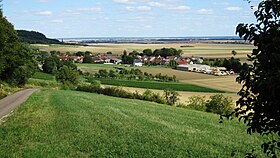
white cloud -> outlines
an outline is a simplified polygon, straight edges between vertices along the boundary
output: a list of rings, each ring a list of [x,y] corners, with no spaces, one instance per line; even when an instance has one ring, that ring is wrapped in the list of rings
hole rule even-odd
[[[135,3],[133,1],[129,0],[113,0],[113,2],[117,3],[126,4],[130,4]]]
[[[64,21],[60,19],[53,19],[55,20],[50,20],[51,23],[63,23]]]
[[[187,6],[176,6],[174,7],[170,7],[167,9],[172,10],[184,11],[191,10],[191,7]]]
[[[201,10],[197,10],[196,13],[201,14],[213,14],[213,10],[209,9],[199,9]]]
[[[34,14],[39,15],[43,15],[48,16],[53,14],[52,11],[42,11],[38,12],[34,12]]]
[[[165,4],[158,2],[149,2],[148,4],[153,7],[162,7],[167,6]]]
[[[78,8],[77,11],[88,12],[100,12],[103,10],[100,8]]]
[[[130,11],[138,10],[143,11],[147,11],[153,9],[149,6],[127,6],[126,9]]]
[[[225,10],[230,11],[238,11],[242,9],[239,7],[228,7],[226,8],[225,9]]]

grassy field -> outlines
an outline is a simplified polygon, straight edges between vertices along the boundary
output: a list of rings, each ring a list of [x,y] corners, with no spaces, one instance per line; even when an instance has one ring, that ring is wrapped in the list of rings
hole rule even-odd
[[[176,91],[182,91],[197,92],[201,92],[220,93],[225,93],[225,91],[222,91],[205,87],[199,86],[192,84],[182,83],[178,82],[166,82],[148,81],[144,81],[126,80],[109,79],[105,78],[96,78],[97,81],[98,79],[101,83],[101,84],[118,86],[127,87],[134,87],[139,88],[154,89],[163,90],[168,89],[172,89]]]
[[[34,79],[38,79],[45,80],[54,81],[55,79],[54,75],[49,74],[41,72],[35,72],[35,74],[31,77]]]
[[[238,53],[236,57],[242,58],[246,58],[248,53],[250,53],[254,46],[250,45],[238,44],[211,44],[201,43],[191,44],[187,43],[165,44],[104,44],[100,43],[102,44],[93,44],[89,46],[84,46],[62,45],[47,45],[37,44],[33,45],[41,50],[48,51],[56,50],[64,53],[69,52],[74,53],[80,51],[90,51],[94,53],[105,53],[109,51],[110,51],[116,54],[122,54],[125,49],[129,52],[130,52],[134,50],[141,52],[145,49],[149,48],[153,50],[157,49],[174,47],[173,48],[184,50],[183,51],[184,55],[182,56],[202,56],[206,58],[223,58],[227,57],[228,58],[232,56],[231,51],[235,49]],[[180,47],[183,46],[188,45],[193,46],[191,47]]]
[[[257,149],[256,154],[260,157],[264,157],[258,149],[262,139],[257,135],[250,135],[246,134],[246,127],[242,124],[235,121],[224,122],[222,125],[218,123],[219,116],[213,114],[172,107],[158,104],[135,100],[130,100],[80,92],[71,91],[41,90],[35,94],[11,116],[0,125],[0,157],[208,157],[244,157],[245,152],[250,152],[253,148]]]

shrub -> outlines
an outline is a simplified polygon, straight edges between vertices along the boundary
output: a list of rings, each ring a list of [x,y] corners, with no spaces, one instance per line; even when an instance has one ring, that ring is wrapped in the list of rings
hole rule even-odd
[[[78,85],[76,89],[77,91],[81,91],[95,93],[101,93],[101,87],[99,83],[94,84],[94,83],[90,84],[84,84]]]
[[[206,111],[209,112],[215,113],[220,115],[224,115],[229,114],[233,111],[232,106],[232,101],[229,97],[225,97],[225,96],[221,94],[217,94],[217,95],[212,96],[211,95],[210,100],[208,100],[205,106],[206,106]]]
[[[187,107],[193,109],[200,111],[205,111],[206,109],[206,102],[207,104],[205,96],[192,96],[188,98]]]
[[[176,102],[179,101],[179,93],[171,89],[167,89],[165,90],[164,91],[164,97],[167,103],[167,104],[171,105],[175,105]]]

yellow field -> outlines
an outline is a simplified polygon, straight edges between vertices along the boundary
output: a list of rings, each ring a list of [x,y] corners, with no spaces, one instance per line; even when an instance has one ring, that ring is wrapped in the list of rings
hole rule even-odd
[[[186,104],[188,104],[189,98],[189,97],[194,96],[205,96],[207,100],[208,99],[211,98],[209,97],[217,94],[219,93],[210,93],[194,92],[186,92],[178,91],[179,95],[180,95],[179,98],[180,98],[179,103]],[[147,89],[138,88],[126,87],[122,87],[122,89],[123,89],[130,92],[134,92],[139,91],[137,92],[142,93]],[[223,94],[223,95],[231,98],[235,106],[235,102],[238,100],[239,96],[235,93],[227,93]],[[151,89],[153,92],[158,93],[162,95],[164,94],[164,91],[160,90],[157,90]],[[106,87],[115,87],[113,86],[103,86]]]
[[[242,58],[246,58],[247,54],[250,53],[253,48],[253,45],[235,44],[208,44],[202,43],[190,44],[186,43],[166,44],[104,44],[93,44],[89,46],[84,46],[62,45],[49,45],[35,44],[33,45],[41,50],[46,51],[50,51],[55,50],[59,51],[63,53],[69,52],[74,53],[80,51],[89,51],[95,53],[105,53],[109,51],[113,52],[115,54],[122,54],[125,49],[129,52],[135,50],[141,52],[145,49],[149,48],[153,50],[158,49],[165,48],[163,47],[169,48],[173,47],[174,48],[183,50],[183,56],[202,56],[206,58],[228,58],[232,56],[231,51],[234,50],[239,53],[235,57]],[[193,47],[180,47],[185,45],[191,46]]]

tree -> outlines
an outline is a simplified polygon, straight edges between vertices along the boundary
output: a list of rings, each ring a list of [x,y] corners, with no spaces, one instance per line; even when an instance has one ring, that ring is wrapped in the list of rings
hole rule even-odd
[[[169,66],[173,68],[174,68],[178,65],[177,64],[176,60],[172,60],[169,62]]]
[[[237,102],[238,107],[235,110],[235,115],[246,123],[248,127],[248,133],[258,133],[262,135],[272,135],[271,139],[267,142],[263,143],[262,147],[267,154],[273,157],[277,157],[277,152],[279,155],[280,141],[280,82],[280,39],[280,17],[279,19],[280,11],[280,0],[262,0],[259,4],[257,11],[255,11],[255,16],[257,20],[257,24],[239,24],[236,29],[237,34],[244,39],[254,43],[255,48],[248,57],[251,62],[246,69],[242,70],[237,80],[240,83],[244,85],[238,93],[241,97]]]
[[[92,62],[92,57],[89,55],[85,55],[84,60],[83,58],[83,63],[92,63],[93,61]]]
[[[231,52],[233,56],[237,55],[237,52],[235,50],[231,50],[233,51]]]
[[[221,115],[227,115],[231,113],[233,112],[231,111],[233,111],[231,107],[232,107],[232,100],[228,97],[223,96],[222,94],[216,94],[218,95],[210,96],[210,101],[209,99],[205,105],[206,107],[206,112],[211,112]]]
[[[143,51],[143,55],[150,56],[154,55],[153,54],[152,50],[150,49],[144,49]]]
[[[2,10],[0,7],[0,80],[3,81],[7,82],[14,85],[23,85],[26,83],[27,79],[31,77],[35,71],[37,65],[34,57],[36,52],[33,50],[28,46],[20,43],[18,38],[17,33],[14,29],[13,25],[4,17],[3,16]]]
[[[167,104],[171,105],[175,105],[176,102],[180,100],[179,97],[180,96],[179,93],[171,89],[168,89],[164,90],[164,95],[163,95],[167,103]]]
[[[57,69],[57,67],[55,59],[52,57],[47,57],[49,58],[45,58],[44,62],[43,60],[43,64],[42,66],[43,72],[51,74],[54,74]]]
[[[56,80],[60,82],[65,85],[77,85],[78,83],[78,76],[79,76],[77,71],[76,70],[72,70],[67,66],[65,65],[61,67],[58,71],[56,75]]]

